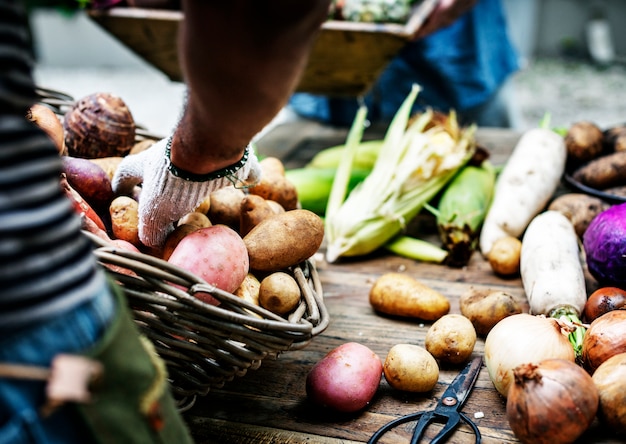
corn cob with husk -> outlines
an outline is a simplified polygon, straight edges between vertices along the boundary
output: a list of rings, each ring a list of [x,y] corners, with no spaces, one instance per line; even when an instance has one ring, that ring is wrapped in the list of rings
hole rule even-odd
[[[480,166],[465,165],[446,187],[439,201],[438,209],[433,211],[436,217],[439,234],[444,248],[448,253],[445,264],[456,267],[466,266],[472,254],[476,249],[481,226],[485,218],[493,197],[496,176],[495,169],[488,160],[484,160]]]
[[[475,127],[461,129],[452,111],[443,121],[436,119],[434,111],[428,110],[410,121],[411,108],[420,89],[415,85],[394,117],[385,136],[377,161],[368,177],[345,197],[352,159],[363,132],[366,110],[360,109],[350,131],[343,158],[337,173],[326,212],[327,260],[332,263],[342,256],[358,256],[372,252],[400,233],[413,218],[419,213],[426,203],[436,195],[471,157],[475,149],[474,137]]]

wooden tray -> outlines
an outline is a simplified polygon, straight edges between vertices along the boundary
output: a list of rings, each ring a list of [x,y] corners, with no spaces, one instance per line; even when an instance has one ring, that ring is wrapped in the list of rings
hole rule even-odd
[[[406,24],[391,24],[359,23],[343,21],[327,21],[323,25],[313,49],[306,69],[297,91],[334,96],[356,96],[364,94],[372,85],[388,63],[408,41],[410,36],[415,33],[436,4],[438,0],[424,0],[416,6]],[[179,11],[124,7],[119,7],[106,10],[93,10],[88,13],[90,18],[139,56],[169,77],[172,81],[183,81],[178,62],[176,40],[179,25],[183,17],[183,12]]]

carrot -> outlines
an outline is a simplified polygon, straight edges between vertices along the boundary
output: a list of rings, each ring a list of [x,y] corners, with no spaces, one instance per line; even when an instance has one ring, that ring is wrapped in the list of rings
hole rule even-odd
[[[525,132],[515,147],[512,154],[497,179],[493,201],[481,229],[479,246],[483,255],[487,257],[495,241],[504,236],[520,237],[534,216],[543,210],[559,185],[561,177],[565,170],[567,151],[563,137],[546,128],[535,128]]]
[[[540,315],[556,318],[564,317],[568,320],[578,324],[587,299],[585,281],[577,234],[571,221],[559,211],[549,210],[536,215],[529,224],[523,236],[520,263],[520,273],[523,285],[529,304],[531,314]],[[569,337],[578,356],[582,346],[582,331],[578,329]]]

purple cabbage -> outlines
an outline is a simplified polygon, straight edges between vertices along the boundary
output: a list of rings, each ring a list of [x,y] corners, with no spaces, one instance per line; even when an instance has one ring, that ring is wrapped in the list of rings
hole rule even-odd
[[[583,244],[586,255],[587,266],[592,276],[603,286],[612,286],[626,289],[626,203],[613,206],[597,215],[590,223],[583,236]]]

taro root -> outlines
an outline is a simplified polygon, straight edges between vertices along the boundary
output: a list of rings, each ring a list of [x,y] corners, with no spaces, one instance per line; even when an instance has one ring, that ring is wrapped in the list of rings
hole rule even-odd
[[[626,149],[626,124],[620,124],[606,129],[603,133],[604,146],[606,152],[625,151]]]
[[[569,129],[565,137],[565,142],[567,149],[568,157],[568,161],[574,164],[581,164],[599,156],[603,150],[603,145],[604,135],[601,129],[594,123],[586,121],[580,121],[572,124]]]
[[[85,158],[97,158],[127,155],[134,145],[136,125],[130,111],[122,99],[109,93],[95,93],[78,100],[64,116],[65,143],[70,156]]]

